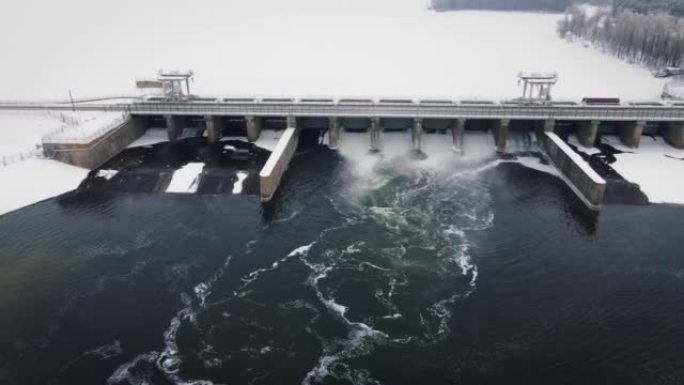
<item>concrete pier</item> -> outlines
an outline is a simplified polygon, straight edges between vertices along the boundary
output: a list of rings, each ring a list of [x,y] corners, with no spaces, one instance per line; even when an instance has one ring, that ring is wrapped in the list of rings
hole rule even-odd
[[[339,119],[336,117],[331,117],[329,120],[329,128],[328,133],[329,143],[329,147],[334,150],[338,149],[340,136],[340,130]]]
[[[546,132],[554,132],[555,126],[555,119],[546,119],[543,124],[543,131]]]
[[[297,120],[295,116],[291,116],[291,115],[286,117],[286,126],[287,128],[294,127],[292,128],[297,128]]]
[[[286,170],[297,148],[299,137],[299,130],[294,127],[288,127],[279,140],[269,158],[260,173],[260,190],[261,200],[264,202],[270,201],[273,197]]]
[[[598,127],[601,121],[595,120],[580,122],[577,131],[577,136],[579,141],[583,146],[588,147],[593,147],[595,143],[598,132]]]
[[[497,152],[502,153],[506,152],[507,144],[508,131],[510,120],[508,119],[500,119],[496,124],[494,133]]]
[[[561,173],[568,186],[592,209],[596,209],[602,204],[606,186],[605,180],[601,177],[573,150],[561,139],[555,133],[546,132],[542,141],[542,147],[547,158]]]
[[[622,143],[631,148],[638,148],[646,123],[645,121],[637,121],[635,122],[627,122],[619,127],[619,135]]]
[[[370,122],[370,126],[369,130],[370,134],[371,147],[370,152],[380,152],[380,127],[379,118],[371,118]]]
[[[167,133],[168,139],[171,142],[175,142],[178,136],[178,129],[176,119],[173,115],[165,115],[164,117],[166,124]]]
[[[464,155],[464,136],[466,121],[466,119],[456,119],[454,123],[452,130],[452,137],[453,149],[458,152]]]
[[[220,118],[208,115],[204,117],[206,126],[207,137],[209,143],[215,143],[219,141],[221,137],[220,126],[219,120]]]
[[[414,119],[414,124],[412,130],[412,150],[417,153],[420,153],[422,150],[422,146],[423,124],[423,120],[419,118]]]
[[[245,119],[246,123],[247,139],[251,142],[255,142],[259,138],[261,131],[261,118],[252,116],[246,116]]]
[[[671,122],[666,124],[666,125],[662,131],[662,134],[667,143],[676,148],[680,149],[684,148],[684,122]]]

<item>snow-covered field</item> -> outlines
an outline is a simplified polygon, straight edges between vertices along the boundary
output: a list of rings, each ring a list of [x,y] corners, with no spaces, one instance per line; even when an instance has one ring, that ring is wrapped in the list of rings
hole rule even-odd
[[[50,136],[52,140],[89,138],[122,119],[121,113],[84,112],[86,113],[21,112],[3,111],[0,114],[0,186],[0,215],[28,205],[75,189],[87,175],[87,170],[51,160],[41,159],[36,156],[43,153],[39,148],[43,137]]]
[[[556,22],[562,15],[479,11],[438,13],[428,10],[424,0],[204,0],[199,2],[172,0],[97,2],[70,0],[55,2],[8,0],[3,5],[12,12],[0,12],[0,50],[4,53],[0,68],[6,75],[0,93],[0,99],[66,99],[70,88],[75,98],[113,94],[135,94],[134,79],[141,77],[153,77],[159,69],[193,69],[196,73],[195,92],[205,94],[375,96],[442,97],[515,97],[522,93],[516,77],[519,71],[557,71],[561,79],[554,91],[555,98],[577,98],[585,96],[619,96],[626,99],[653,99],[659,97],[664,81],[652,77],[647,70],[575,43],[564,41],[556,36]]]
[[[59,129],[63,123],[59,114],[42,112],[3,112],[0,112],[0,157],[7,156],[36,149],[36,145],[41,143],[41,137],[52,131]]]
[[[684,204],[684,150],[671,147],[660,137],[652,137],[646,136],[642,137],[639,149],[633,149],[623,145],[617,136],[602,136],[602,142],[624,153],[614,155],[617,161],[609,165],[628,181],[638,184],[640,188],[647,196],[652,203],[665,203]],[[577,144],[576,139],[571,139],[570,143],[577,146],[578,150],[590,154],[600,153],[599,148],[587,148]]]
[[[0,186],[0,215],[16,210],[20,208],[64,193],[75,189],[87,175],[88,170],[72,166],[52,160],[42,159],[32,159],[0,168]]]

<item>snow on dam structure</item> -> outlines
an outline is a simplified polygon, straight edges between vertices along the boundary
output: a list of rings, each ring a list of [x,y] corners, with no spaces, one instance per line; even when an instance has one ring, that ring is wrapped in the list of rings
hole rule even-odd
[[[259,174],[260,180],[260,192],[261,200],[265,202],[270,201],[273,197],[288,166],[297,148],[299,137],[299,130],[291,125],[285,131],[279,140],[269,158]]]
[[[561,173],[565,181],[572,190],[591,208],[597,209],[602,204],[606,188],[606,181],[601,177],[572,149],[559,137],[554,132],[545,132],[541,139],[542,148],[547,158]]]
[[[58,159],[90,168],[95,167],[136,138],[147,128],[165,128],[170,142],[186,136],[183,131],[191,127],[195,132],[204,132],[209,143],[219,142],[223,136],[240,136],[251,142],[258,141],[262,131],[286,130],[260,175],[261,199],[266,202],[273,197],[298,144],[300,135],[325,137],[330,148],[334,149],[341,145],[345,131],[369,132],[369,152],[382,151],[381,137],[392,131],[411,131],[411,151],[421,152],[423,136],[436,132],[447,133],[456,152],[463,150],[464,131],[490,131],[499,154],[508,152],[509,136],[516,131],[533,131],[538,134],[541,149],[564,176],[569,185],[589,207],[597,208],[602,202],[607,183],[569,147],[560,138],[573,133],[584,147],[591,147],[606,130],[618,135],[625,146],[638,149],[643,133],[662,136],[672,147],[684,148],[684,102],[673,101],[631,102],[612,101],[608,103],[576,101],[554,101],[534,102],[518,99],[513,100],[377,99],[292,98],[210,97],[193,96],[182,100],[153,97],[126,103],[50,104],[0,104],[0,109],[117,111],[129,114],[132,122],[85,146],[72,144],[46,145],[46,152]]]
[[[100,166],[118,154],[130,144],[141,136],[145,130],[136,117],[128,117],[122,122],[117,122],[107,129],[101,135],[90,138],[79,137],[75,138],[46,136],[42,141],[43,153],[47,156],[65,163],[91,170]]]

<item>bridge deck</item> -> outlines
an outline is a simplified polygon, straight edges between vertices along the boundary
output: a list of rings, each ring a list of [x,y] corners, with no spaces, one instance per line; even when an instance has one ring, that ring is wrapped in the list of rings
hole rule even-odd
[[[684,121],[684,105],[654,103],[610,105],[569,105],[565,104],[547,105],[527,105],[523,104],[486,102],[478,103],[399,103],[377,102],[354,103],[330,102],[324,103],[300,101],[274,102],[261,101],[217,102],[181,102],[148,101],[144,102],[100,104],[95,103],[76,105],[75,110],[92,111],[123,111],[135,115],[167,115],[258,116],[335,117],[351,117],[453,119],[474,119],[561,120],[666,121],[671,122]],[[75,108],[68,104],[25,104],[0,104],[0,110],[71,110]]]

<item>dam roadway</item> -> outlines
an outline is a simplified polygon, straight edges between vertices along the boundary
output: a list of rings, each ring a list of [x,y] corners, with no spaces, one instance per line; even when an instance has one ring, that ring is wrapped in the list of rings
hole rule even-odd
[[[80,103],[73,105],[67,102],[57,103],[0,103],[0,110],[111,111],[127,112],[133,115],[172,115],[259,116],[270,117],[285,116],[308,117],[368,117],[391,118],[466,119],[506,119],[539,120],[551,119],[576,121],[583,120],[634,121],[639,120],[663,122],[684,121],[684,102],[637,102],[612,105],[588,105],[575,102],[566,102],[528,103],[521,101],[462,100],[458,101],[436,100],[382,99],[378,100],[366,99],[306,99],[272,98],[257,99],[245,98],[197,98],[188,100],[176,101],[155,100],[135,101],[128,103]]]

